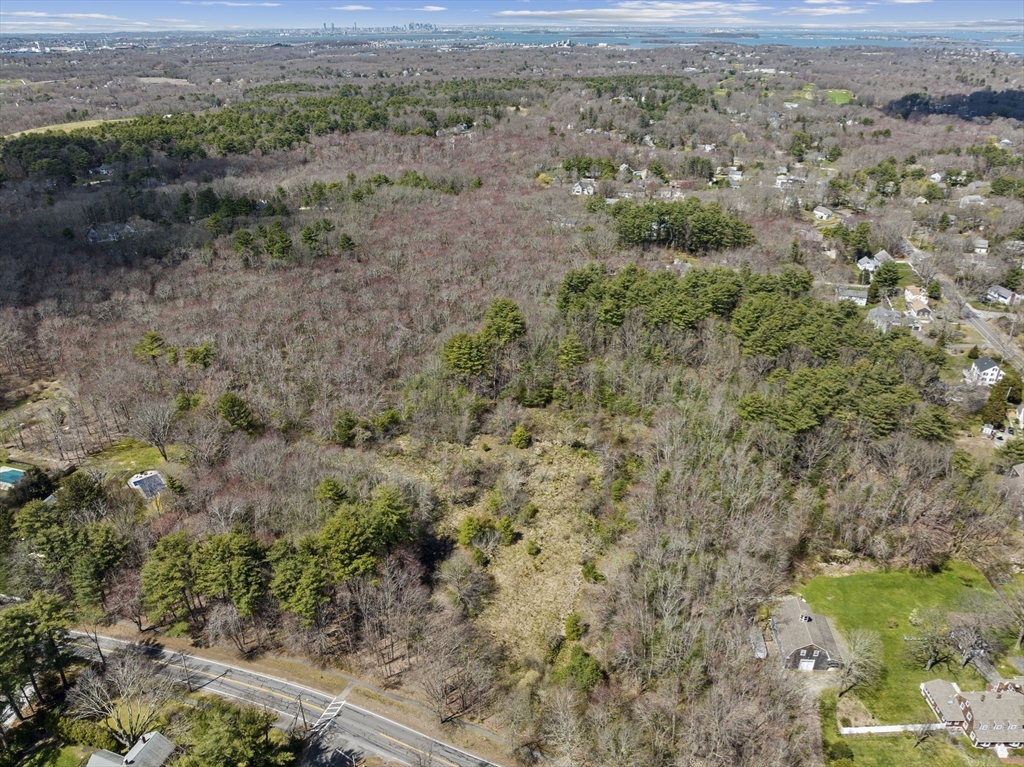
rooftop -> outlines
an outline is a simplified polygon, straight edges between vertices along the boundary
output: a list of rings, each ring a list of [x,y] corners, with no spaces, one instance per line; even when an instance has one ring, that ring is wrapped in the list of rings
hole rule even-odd
[[[787,658],[793,651],[812,644],[826,651],[831,660],[842,660],[838,645],[826,618],[813,613],[809,604],[802,599],[794,597],[784,600],[775,611],[773,617],[778,638],[780,653]]]

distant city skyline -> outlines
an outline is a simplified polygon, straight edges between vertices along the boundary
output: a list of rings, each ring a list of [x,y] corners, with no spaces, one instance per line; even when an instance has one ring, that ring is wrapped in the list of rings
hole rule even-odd
[[[322,29],[334,25],[334,30],[428,24],[444,27],[490,25],[567,27],[624,26],[659,26],[721,28],[881,29],[916,33],[947,29],[994,29],[1024,33],[1024,17],[1021,0],[431,0],[424,2],[385,0],[109,0],[4,0],[0,16],[0,35],[77,33],[240,30],[257,29]]]

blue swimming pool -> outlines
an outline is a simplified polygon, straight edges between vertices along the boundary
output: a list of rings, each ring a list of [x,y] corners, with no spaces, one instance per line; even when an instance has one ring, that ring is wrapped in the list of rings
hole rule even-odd
[[[22,470],[4,466],[0,468],[0,483],[6,483],[12,485],[18,482],[25,472]]]

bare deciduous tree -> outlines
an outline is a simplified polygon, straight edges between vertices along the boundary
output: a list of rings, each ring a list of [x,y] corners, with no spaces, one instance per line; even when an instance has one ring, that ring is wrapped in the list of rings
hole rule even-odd
[[[129,426],[132,435],[141,441],[148,443],[157,448],[165,461],[167,460],[167,446],[172,440],[173,429],[176,412],[175,407],[172,403],[163,401],[145,401],[140,403],[133,409],[132,418]]]
[[[83,671],[69,697],[73,714],[78,718],[89,719],[101,723],[119,743],[128,749],[157,722],[162,707],[171,695],[172,685],[169,679],[161,674],[158,666],[137,649],[131,649],[108,656],[106,671],[102,673],[90,668]]]
[[[856,687],[869,685],[878,679],[883,667],[881,640],[877,632],[863,629],[853,629],[847,636],[847,657],[840,674],[839,696],[845,695]]]

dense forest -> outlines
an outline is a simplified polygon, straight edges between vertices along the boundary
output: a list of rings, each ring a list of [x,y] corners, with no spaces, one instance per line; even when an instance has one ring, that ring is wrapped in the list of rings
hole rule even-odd
[[[285,655],[365,677],[428,708],[431,727],[475,723],[499,735],[502,759],[578,765],[836,765],[805,684],[750,650],[750,627],[765,627],[770,605],[816,568],[854,562],[866,570],[937,572],[966,561],[999,587],[1020,570],[1020,488],[1007,474],[1024,459],[1023,439],[995,449],[974,436],[982,423],[1001,424],[1023,395],[1009,349],[987,349],[1007,373],[994,388],[963,386],[960,371],[980,355],[961,311],[993,284],[1022,285],[1024,207],[1019,117],[997,109],[975,118],[908,96],[924,56],[934,99],[964,92],[958,54],[892,48],[886,76],[844,50],[843,66],[818,52],[715,44],[649,53],[628,75],[609,58],[590,77],[575,73],[595,52],[537,53],[537,72],[510,51],[466,51],[463,66],[483,69],[472,80],[439,70],[436,50],[384,50],[371,62],[323,49],[301,59],[281,50],[260,52],[243,84],[230,81],[219,54],[159,71],[188,77],[188,84],[128,87],[151,62],[123,50],[98,54],[78,73],[78,88],[115,77],[128,105],[95,126],[8,135],[0,145],[0,427],[3,458],[26,473],[0,497],[0,591],[16,602],[1,611],[0,712],[4,758],[17,765],[27,717],[71,743],[130,745],[137,733],[114,730],[84,704],[95,673],[68,656],[69,629],[139,631],[256,659]],[[273,720],[221,704],[175,717],[186,745],[175,764],[287,764],[301,744],[268,735]],[[899,302],[918,245],[932,257],[913,276],[938,302],[948,273],[959,290],[926,325],[877,328],[855,302],[835,300],[835,286],[862,282],[872,306]],[[5,71],[54,81],[44,101],[33,87],[0,90],[5,132],[59,123],[63,60],[4,60]],[[852,89],[848,104],[811,96],[797,111],[781,106],[816,73],[817,89]],[[138,471],[159,470],[168,489],[153,503],[124,483]],[[1000,610],[990,640],[1024,632],[1022,611]],[[984,71],[994,84],[1020,75],[1011,60],[984,54]],[[867,274],[854,265],[884,247],[902,262]],[[825,228],[813,226],[817,205],[844,208]],[[967,260],[964,244],[984,234],[988,253]],[[266,745],[246,755],[210,744],[233,741]]]

